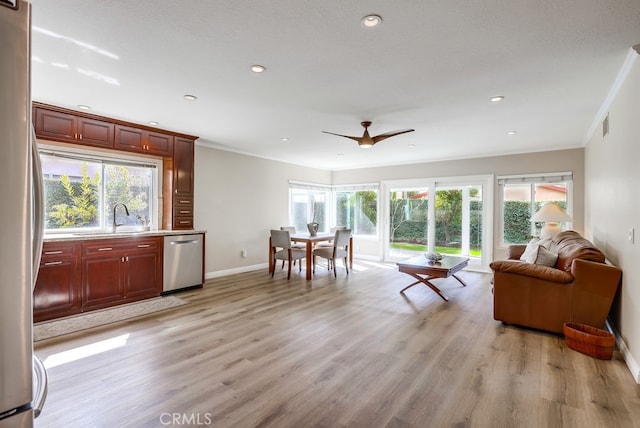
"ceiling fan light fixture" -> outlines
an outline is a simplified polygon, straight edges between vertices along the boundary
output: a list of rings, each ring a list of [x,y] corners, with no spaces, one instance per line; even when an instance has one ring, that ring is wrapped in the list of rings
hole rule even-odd
[[[380,25],[382,23],[382,19],[381,16],[375,14],[371,14],[362,18],[361,23],[362,26],[366,28],[373,28]]]
[[[266,67],[262,65],[256,64],[255,64],[251,66],[251,71],[255,73],[262,73],[266,71]]]
[[[372,142],[359,142],[358,144],[360,148],[367,149],[372,147],[373,146]]]

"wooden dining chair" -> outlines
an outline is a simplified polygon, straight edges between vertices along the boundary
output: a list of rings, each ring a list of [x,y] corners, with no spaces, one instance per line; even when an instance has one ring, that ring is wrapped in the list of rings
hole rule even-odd
[[[291,271],[291,267],[295,260],[299,261],[299,270],[301,273],[302,261],[306,256],[306,250],[304,249],[292,248],[289,231],[277,230],[271,230],[271,255],[272,259],[271,268],[271,276],[274,276],[276,260],[288,261],[288,272],[287,279],[290,279]]]

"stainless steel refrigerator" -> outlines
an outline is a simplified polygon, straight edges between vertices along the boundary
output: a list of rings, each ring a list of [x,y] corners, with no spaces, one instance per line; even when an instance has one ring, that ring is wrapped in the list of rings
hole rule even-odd
[[[33,352],[32,323],[32,293],[39,263],[42,238],[42,198],[39,160],[31,125],[30,68],[30,3],[19,0],[0,0],[0,223],[0,235],[2,242],[0,249],[0,428],[15,427],[31,427],[44,402],[46,394],[46,371]]]

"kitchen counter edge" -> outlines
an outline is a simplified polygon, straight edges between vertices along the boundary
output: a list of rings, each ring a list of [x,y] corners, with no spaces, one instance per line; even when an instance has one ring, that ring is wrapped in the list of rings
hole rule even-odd
[[[183,235],[204,234],[208,233],[204,230],[150,230],[152,231],[136,232],[101,233],[91,234],[75,234],[71,233],[63,234],[53,234],[45,235],[42,242],[84,241],[95,240],[126,238],[148,237],[153,236],[166,236]]]

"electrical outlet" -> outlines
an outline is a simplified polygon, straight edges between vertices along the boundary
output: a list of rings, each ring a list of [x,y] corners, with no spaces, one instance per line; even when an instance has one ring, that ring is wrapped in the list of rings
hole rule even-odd
[[[633,229],[632,227],[629,231],[628,235],[628,239],[631,244],[634,244],[635,236],[634,237],[635,233],[634,227]]]
[[[241,249],[241,257],[246,258],[247,256],[247,250],[243,249],[242,251]]]

